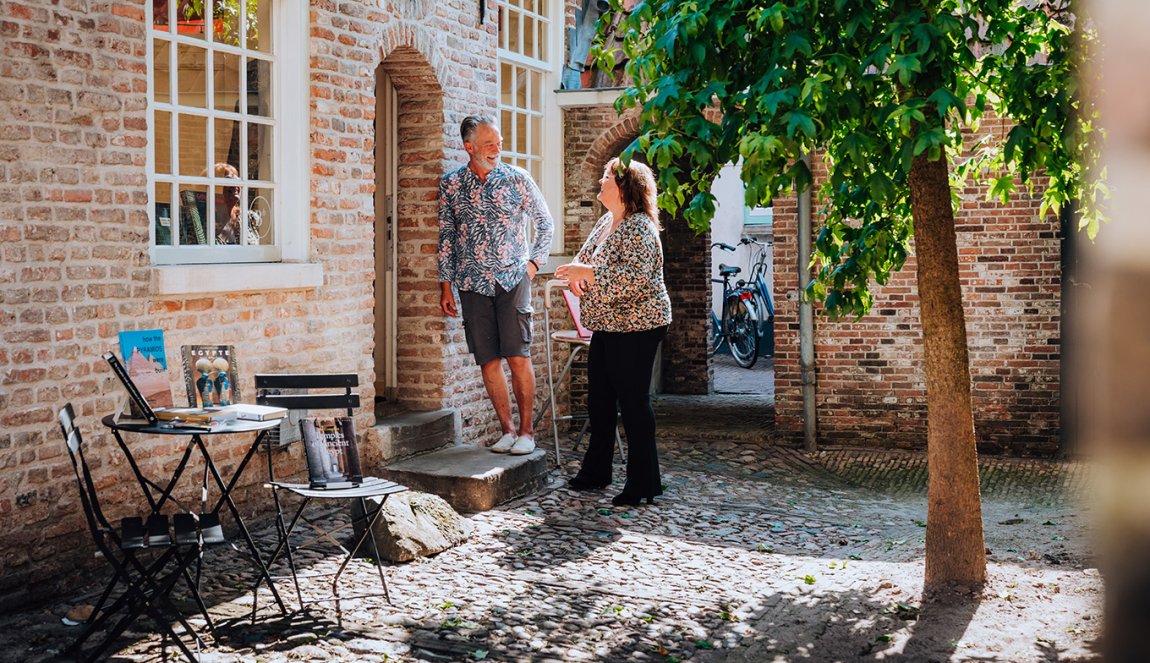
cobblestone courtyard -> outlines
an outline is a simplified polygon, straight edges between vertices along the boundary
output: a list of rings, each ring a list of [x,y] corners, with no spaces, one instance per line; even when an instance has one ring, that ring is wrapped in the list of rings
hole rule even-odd
[[[1088,481],[1084,463],[983,459],[983,489],[990,583],[979,596],[955,597],[946,608],[920,605],[926,511],[923,454],[826,450],[814,455],[770,445],[761,421],[744,413],[769,411],[758,395],[740,397],[661,397],[658,402],[666,495],[653,506],[616,508],[609,501],[621,485],[621,467],[612,488],[591,494],[568,491],[557,472],[546,491],[471,517],[475,530],[468,543],[425,560],[386,567],[394,604],[377,597],[344,601],[341,629],[332,603],[318,603],[285,619],[266,608],[254,626],[249,620],[251,575],[239,555],[212,550],[209,607],[220,623],[202,661],[338,660],[343,661],[672,661],[995,660],[1000,661],[1095,660],[1092,647],[1100,629],[1101,579],[1091,565],[1085,514],[1077,500]],[[52,661],[77,631],[60,620],[74,604],[94,601],[95,584],[75,599],[0,619],[0,657],[6,661]],[[161,660],[159,638],[137,631],[119,641],[113,660]],[[344,595],[378,589],[378,577],[369,561],[357,560],[349,569]],[[334,556],[308,558],[308,571],[328,570],[339,561]],[[305,590],[316,599],[330,596],[321,582],[311,582]],[[566,472],[576,468],[578,454],[566,454]],[[278,584],[294,607],[290,581]]]

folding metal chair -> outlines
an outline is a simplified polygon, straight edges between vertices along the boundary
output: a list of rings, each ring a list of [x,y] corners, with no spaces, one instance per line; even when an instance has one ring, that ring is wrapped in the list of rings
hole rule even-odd
[[[406,491],[408,487],[376,477],[348,476],[348,480],[319,486],[315,480],[308,483],[290,483],[276,480],[269,453],[269,486],[273,491],[279,542],[269,561],[270,567],[285,551],[301,609],[304,603],[293,552],[321,538],[328,540],[344,553],[344,558],[331,583],[338,619],[342,619],[338,583],[341,575],[358,550],[369,540],[386,601],[391,601],[373,528],[382,511],[383,502],[390,495]],[[350,434],[345,435],[349,453],[358,460],[357,440],[350,420],[360,402],[359,395],[352,390],[358,386],[358,376],[353,374],[259,374],[255,376],[258,404],[269,405],[299,410],[344,409],[347,415],[345,425]],[[347,525],[330,530],[304,517],[305,510],[312,501],[326,499],[358,500],[367,520],[362,533],[354,541],[349,549],[335,538],[334,534]],[[281,491],[291,492],[302,500],[288,524],[284,522],[284,514],[279,495]],[[320,534],[302,544],[292,546],[291,537],[301,519]],[[310,453],[305,453],[310,477],[323,476],[325,472],[313,464],[322,461]],[[372,512],[365,500],[370,497],[382,497],[379,508]],[[277,392],[284,390],[326,390],[326,393],[281,394]],[[315,423],[314,419],[301,420],[301,428]],[[311,574],[303,577],[316,577],[330,574]]]
[[[574,362],[580,353],[589,350],[592,332],[582,325],[581,318],[580,299],[567,286],[566,281],[553,279],[546,283],[544,293],[544,316],[545,334],[547,338],[546,351],[549,394],[549,401],[537,415],[534,423],[536,427],[550,410],[552,425],[556,462],[560,467],[562,462],[558,431],[558,421],[582,420],[583,424],[573,449],[577,450],[588,427],[589,418],[587,413],[557,415],[555,392],[555,385],[562,382],[569,373]],[[574,329],[552,331],[551,327],[550,312],[554,298],[552,293],[553,289],[559,289],[564,303],[573,322]],[[559,375],[554,375],[552,343],[564,344],[570,346],[570,353]],[[623,452],[621,440],[616,430],[616,443],[621,459]]]
[[[153,513],[146,517],[124,517],[117,528],[105,517],[84,451],[82,436],[75,424],[74,410],[69,402],[59,411],[58,418],[73,468],[87,525],[99,552],[113,569],[113,575],[98,600],[84,630],[68,649],[70,655],[83,656],[83,644],[100,628],[111,621],[114,616],[121,615],[107,630],[104,640],[85,659],[95,661],[136,619],[147,613],[165,641],[170,637],[189,660],[197,660],[190,649],[170,625],[173,617],[192,636],[198,649],[203,643],[190,624],[169,598],[175,584],[183,577],[210,629],[212,623],[198,590],[200,565],[204,545],[225,542],[217,517],[182,513],[173,515],[171,530],[167,514]],[[139,554],[149,550],[160,551],[151,559],[142,559]],[[194,560],[197,564],[196,579],[191,578],[188,568]],[[121,592],[111,603],[104,607],[118,587]]]

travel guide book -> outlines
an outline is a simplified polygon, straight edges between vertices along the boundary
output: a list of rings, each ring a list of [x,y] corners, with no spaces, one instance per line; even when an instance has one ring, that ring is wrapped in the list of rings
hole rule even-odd
[[[300,421],[308,469],[310,486],[316,488],[336,487],[336,485],[356,485],[363,481],[355,438],[353,420],[347,416],[334,418],[307,418]]]
[[[189,406],[199,408],[228,406],[236,403],[240,400],[236,364],[236,355],[233,345],[184,345],[181,349],[183,368]]]
[[[163,330],[158,329],[119,332],[120,354],[125,371],[148,404],[153,408],[171,407],[173,403],[164,344]],[[133,401],[132,417],[145,418]]]

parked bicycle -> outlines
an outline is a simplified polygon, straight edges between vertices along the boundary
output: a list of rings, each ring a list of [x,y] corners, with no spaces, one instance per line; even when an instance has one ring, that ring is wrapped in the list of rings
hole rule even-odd
[[[769,287],[766,279],[766,275],[770,266],[767,256],[767,248],[772,244],[750,237],[742,237],[740,244],[750,247],[750,274],[747,280],[755,294],[753,302],[756,310],[758,320],[757,335],[759,339],[759,355],[764,356],[774,356],[774,331],[773,327],[775,310]]]
[[[737,364],[745,368],[751,368],[756,362],[758,355],[758,320],[753,302],[756,295],[741,279],[732,287],[730,280],[741,272],[741,268],[720,263],[718,267],[720,279],[710,279],[714,283],[721,283],[723,287],[721,320],[711,309],[710,316],[714,339],[707,356],[713,356],[725,343],[729,348]],[[719,242],[710,247],[733,252],[735,247]]]

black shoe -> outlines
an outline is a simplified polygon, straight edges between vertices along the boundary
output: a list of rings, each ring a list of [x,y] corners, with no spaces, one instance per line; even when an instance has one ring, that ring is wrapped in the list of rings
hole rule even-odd
[[[580,491],[598,490],[607,487],[610,483],[610,481],[599,483],[589,481],[578,476],[575,476],[568,481],[567,485],[569,489]]]
[[[638,506],[644,499],[650,505],[654,505],[654,496],[645,496],[633,495],[622,492],[611,499],[614,506]]]

